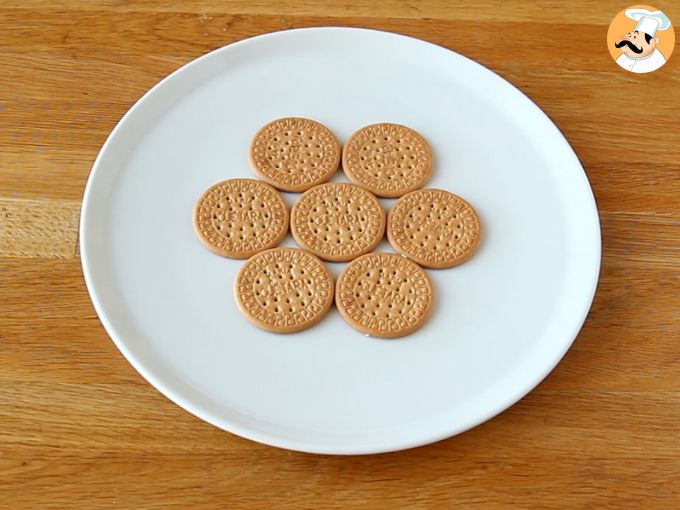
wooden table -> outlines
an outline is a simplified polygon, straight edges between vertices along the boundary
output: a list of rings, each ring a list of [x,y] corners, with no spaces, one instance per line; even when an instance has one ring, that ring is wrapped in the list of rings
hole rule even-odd
[[[338,2],[222,0],[174,1],[2,0],[0,16],[0,508],[317,508],[680,508],[680,49],[664,68],[647,76],[626,73],[613,63],[604,45],[608,22],[625,5],[615,1],[531,2],[403,2],[395,0]],[[604,251],[600,286],[584,329],[560,365],[538,388],[504,414],[458,437],[413,450],[376,456],[340,457],[300,454],[260,445],[220,431],[170,403],[138,375],[115,348],[95,315],[83,282],[77,246],[80,200],[91,164],[110,130],[134,101],[161,78],[193,58],[231,42],[270,31],[316,25],[345,25],[377,28],[415,36],[451,48],[484,64],[517,86],[547,112],[572,143],[587,172],[600,208]],[[660,0],[655,4],[680,24],[679,4]]]

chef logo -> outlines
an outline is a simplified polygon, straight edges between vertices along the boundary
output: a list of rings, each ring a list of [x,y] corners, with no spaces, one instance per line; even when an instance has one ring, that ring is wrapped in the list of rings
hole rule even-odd
[[[629,7],[621,12],[611,21],[607,36],[607,42],[610,53],[617,65],[626,70],[635,73],[646,73],[654,71],[663,66],[671,55],[675,43],[674,30],[668,17],[661,11],[653,7],[642,5]]]

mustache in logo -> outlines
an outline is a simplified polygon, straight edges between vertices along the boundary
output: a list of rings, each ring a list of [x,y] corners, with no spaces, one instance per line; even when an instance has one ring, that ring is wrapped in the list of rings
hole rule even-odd
[[[633,43],[628,40],[624,39],[614,44],[616,48],[620,48],[624,46],[628,46],[634,53],[638,54],[642,53],[643,49],[634,45]]]

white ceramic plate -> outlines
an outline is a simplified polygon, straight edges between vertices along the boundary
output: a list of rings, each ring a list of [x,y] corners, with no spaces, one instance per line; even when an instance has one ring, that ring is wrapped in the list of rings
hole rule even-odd
[[[232,44],[193,61],[159,83],[124,116],[103,147],[95,163],[85,193],[81,223],[81,254],[85,277],[94,305],[108,333],[131,364],[164,395],[196,416],[235,434],[268,444],[301,451],[346,454],[382,452],[421,445],[457,434],[494,416],[524,396],[552,370],[573,342],[590,308],[599,273],[600,241],[598,217],[591,189],[577,157],[553,123],[526,96],[489,70],[449,50],[415,39],[377,31],[343,28],[314,28],[273,33]],[[448,189],[468,199],[479,212],[486,234],[478,253],[464,265],[449,270],[429,271],[436,290],[436,307],[426,327],[403,339],[390,341],[368,338],[351,329],[334,309],[317,327],[285,337],[256,329],[236,310],[231,282],[242,262],[222,258],[207,251],[192,233],[191,206],[205,188],[225,178],[252,177],[246,152],[252,134],[266,122],[281,116],[306,116],[326,124],[344,141],[356,129],[372,122],[391,121],[414,127],[430,142],[437,160],[430,186]],[[336,276],[343,265],[330,264]]]

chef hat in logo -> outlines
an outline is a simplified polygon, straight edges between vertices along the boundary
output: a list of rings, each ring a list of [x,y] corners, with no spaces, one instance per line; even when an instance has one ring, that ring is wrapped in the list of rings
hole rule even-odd
[[[650,11],[646,9],[638,8],[634,8],[625,10],[625,16],[638,22],[634,30],[648,34],[653,37],[657,30],[667,30],[671,25],[669,18],[661,11]]]

